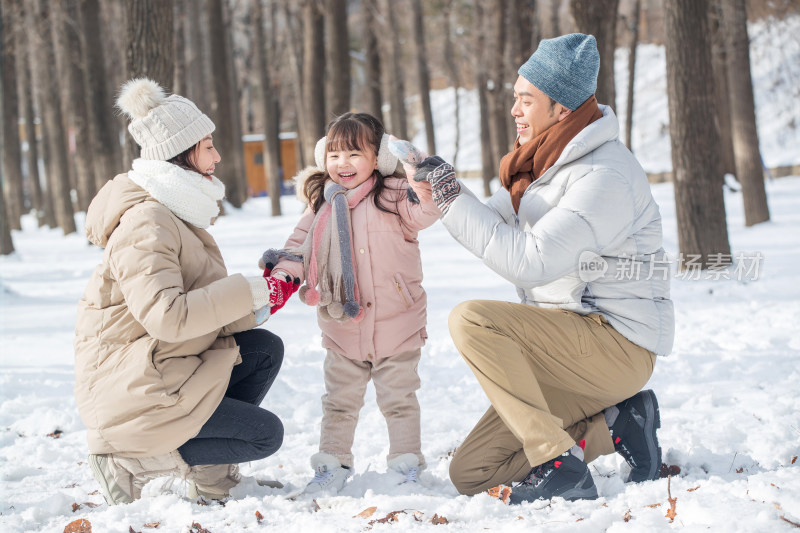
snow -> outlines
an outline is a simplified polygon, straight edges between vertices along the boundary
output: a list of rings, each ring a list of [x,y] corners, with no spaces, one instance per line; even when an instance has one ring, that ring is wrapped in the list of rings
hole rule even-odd
[[[264,325],[283,339],[286,349],[284,366],[262,406],[278,414],[285,426],[285,444],[272,458],[241,465],[246,478],[226,505],[200,505],[183,497],[184,484],[175,482],[172,493],[160,493],[165,480],[150,482],[142,499],[129,505],[107,507],[86,463],[86,432],[75,407],[72,342],[77,302],[102,252],[77,234],[64,237],[60,231],[37,227],[33,217],[24,217],[22,230],[13,233],[16,253],[0,261],[0,532],[61,532],[70,521],[87,518],[95,531],[152,531],[144,524],[161,523],[156,531],[190,531],[194,522],[213,532],[253,530],[330,531],[484,531],[666,531],[674,529],[741,532],[790,530],[800,522],[800,462],[791,464],[800,453],[800,327],[800,285],[796,268],[800,261],[800,175],[766,183],[772,221],[745,229],[741,192],[725,191],[731,249],[739,264],[749,261],[759,269],[741,277],[731,270],[694,279],[677,275],[671,287],[677,315],[674,353],[659,359],[648,387],[657,391],[663,423],[659,435],[666,462],[681,467],[679,476],[630,486],[621,482],[627,467],[617,455],[600,458],[590,466],[601,497],[597,501],[566,502],[560,499],[508,507],[485,495],[459,496],[447,477],[450,456],[489,404],[449,337],[446,317],[457,303],[469,299],[517,300],[514,289],[456,243],[439,223],[419,234],[428,300],[428,341],[420,364],[423,452],[429,462],[418,487],[398,486],[399,475],[386,472],[387,433],[370,384],[355,439],[355,476],[337,497],[286,499],[312,477],[308,459],[318,449],[323,352],[313,309],[294,299]],[[760,118],[766,105],[775,113],[771,121],[760,120],[761,146],[768,164],[798,164],[800,156],[797,39],[800,16],[753,32],[754,77]],[[281,217],[269,217],[269,198],[255,198],[220,220],[211,230],[231,272],[253,273],[262,250],[281,245],[299,217],[301,206],[293,197],[283,197]],[[636,109],[637,154],[657,171],[670,156],[661,118],[666,117],[664,94],[657,92],[659,50],[640,50],[640,74],[653,91],[651,98],[636,97],[648,110]],[[652,185],[664,219],[664,245],[672,259],[678,256],[676,215],[671,183]],[[479,155],[475,126],[463,125],[459,163],[469,167]],[[256,485],[254,477],[278,479],[286,486],[277,490]],[[476,116],[470,93],[462,91],[463,117]],[[452,147],[441,123],[437,135],[445,158]],[[395,523],[369,523],[393,511],[405,511]],[[675,521],[666,518],[670,495],[677,500]],[[445,527],[431,524],[434,513],[450,522]],[[378,509],[367,518],[355,516],[373,505]],[[481,183],[468,179],[468,185],[480,196]],[[784,83],[774,82],[782,66]]]

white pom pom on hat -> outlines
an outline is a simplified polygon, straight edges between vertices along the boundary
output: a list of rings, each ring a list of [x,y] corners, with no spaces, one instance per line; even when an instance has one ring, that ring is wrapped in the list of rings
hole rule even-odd
[[[146,117],[150,110],[163,104],[166,98],[164,90],[154,81],[147,78],[138,78],[127,81],[122,85],[116,105],[130,120]]]
[[[377,159],[378,164],[377,168],[381,175],[386,176],[392,175],[396,171],[399,160],[391,153],[388,147],[389,138],[389,134],[383,134]],[[321,169],[325,169],[326,137],[323,137],[316,143],[314,152],[316,165]]]
[[[144,159],[166,161],[192,147],[216,129],[214,123],[189,100],[176,94],[167,96],[162,88],[155,81],[145,78],[136,78],[123,84],[117,102],[117,107],[130,118],[129,131],[141,149],[140,157]]]

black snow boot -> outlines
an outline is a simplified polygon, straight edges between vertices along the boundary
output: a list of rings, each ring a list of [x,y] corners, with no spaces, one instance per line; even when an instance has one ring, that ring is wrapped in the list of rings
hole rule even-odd
[[[630,474],[625,481],[640,482],[659,478],[662,457],[656,433],[660,425],[660,415],[656,396],[652,390],[644,390],[615,406],[620,411],[610,429],[615,449],[624,458],[631,468]]]
[[[511,489],[509,504],[519,504],[523,502],[529,502],[541,499],[548,500],[554,497],[561,497],[567,500],[588,499],[596,499],[598,495],[596,487],[586,463],[572,452],[575,447],[563,454],[540,465],[533,468],[525,479]]]

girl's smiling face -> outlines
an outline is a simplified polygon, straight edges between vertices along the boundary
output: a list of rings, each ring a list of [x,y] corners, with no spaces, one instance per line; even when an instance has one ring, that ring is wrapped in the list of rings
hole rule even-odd
[[[328,151],[326,154],[326,170],[334,182],[348,189],[354,189],[370,178],[377,167],[377,156],[373,150],[351,149]]]

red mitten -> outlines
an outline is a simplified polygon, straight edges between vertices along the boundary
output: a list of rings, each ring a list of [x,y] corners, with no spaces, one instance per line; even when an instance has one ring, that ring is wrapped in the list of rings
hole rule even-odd
[[[273,314],[282,308],[291,296],[299,289],[300,281],[298,278],[292,279],[288,276],[280,276],[266,277],[268,274],[268,269],[265,269],[265,277],[272,288],[272,292],[270,296],[270,314]]]

